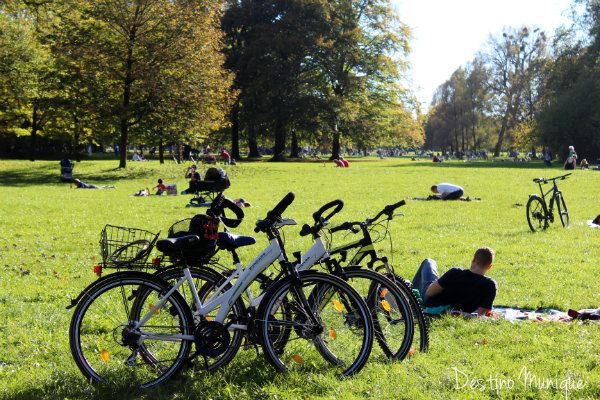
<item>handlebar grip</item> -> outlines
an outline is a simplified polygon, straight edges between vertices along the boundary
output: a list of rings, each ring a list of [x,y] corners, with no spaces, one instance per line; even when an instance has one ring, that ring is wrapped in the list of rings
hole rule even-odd
[[[352,223],[347,221],[338,226],[328,229],[330,233],[334,233],[338,231],[351,229],[350,228],[352,227]]]
[[[275,219],[281,216],[281,215],[294,200],[295,198],[295,193],[293,192],[289,192],[272,210],[267,213],[267,218],[270,219]]]
[[[337,199],[326,204],[313,214],[313,218],[316,223],[320,222],[323,213],[331,208],[336,207],[328,216],[323,219],[328,221],[332,216],[336,214],[343,208],[344,204],[341,199]]]
[[[385,207],[384,212],[389,213],[393,212],[396,208],[406,205],[406,201],[404,200],[402,200],[394,204],[388,205]]]
[[[301,229],[300,233],[300,236],[305,236],[311,233],[311,228],[308,224],[304,224]]]

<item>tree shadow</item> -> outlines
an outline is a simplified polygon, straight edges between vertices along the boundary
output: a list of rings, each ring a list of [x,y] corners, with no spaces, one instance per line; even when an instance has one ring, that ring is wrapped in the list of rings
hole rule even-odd
[[[413,163],[403,163],[392,166],[394,168],[401,168],[421,166],[425,166],[439,168],[495,168],[524,169],[529,169],[555,171],[559,170],[562,171],[562,165],[556,163],[549,167],[546,166],[543,161],[516,162],[505,160],[471,161],[467,162],[455,161],[436,163],[429,161],[420,160]],[[385,163],[379,166],[386,167],[391,167]]]
[[[27,187],[31,186],[55,184],[57,185],[72,186],[72,182],[61,182],[60,168],[53,170],[40,168],[31,170],[16,170],[0,171],[0,184],[5,187]],[[105,185],[114,185],[116,182],[140,178],[153,177],[155,172],[152,170],[141,170],[133,171],[114,168],[93,173],[76,174],[74,170],[73,177],[78,178],[86,183],[100,186]]]

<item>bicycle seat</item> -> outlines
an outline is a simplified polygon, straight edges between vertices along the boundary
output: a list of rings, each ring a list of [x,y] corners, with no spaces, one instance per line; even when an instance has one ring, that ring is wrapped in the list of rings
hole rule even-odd
[[[182,237],[161,239],[156,242],[156,248],[160,251],[164,253],[171,253],[178,252],[186,248],[193,246],[200,240],[199,236],[195,235],[187,235]]]
[[[254,237],[248,236],[235,235],[227,232],[219,232],[218,235],[219,237],[217,242],[217,246],[223,249],[231,251],[244,246],[251,245],[256,243],[256,239]]]

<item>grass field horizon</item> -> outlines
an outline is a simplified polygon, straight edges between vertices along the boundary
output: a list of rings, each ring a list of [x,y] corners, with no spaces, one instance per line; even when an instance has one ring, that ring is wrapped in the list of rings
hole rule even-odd
[[[145,391],[88,384],[73,362],[68,343],[68,328],[72,312],[64,307],[96,278],[91,268],[102,261],[97,247],[101,230],[107,224],[140,228],[165,235],[172,223],[205,211],[201,208],[186,208],[190,196],[132,197],[139,189],[155,186],[158,178],[178,185],[179,192],[188,186],[183,176],[186,165],[130,162],[126,169],[119,169],[117,160],[88,160],[75,164],[74,176],[88,183],[117,186],[106,190],[76,190],[68,183],[61,183],[59,161],[0,160],[0,277],[0,399],[131,398],[335,398],[474,398],[600,398],[600,356],[596,348],[600,336],[596,324],[520,322],[445,317],[432,320],[430,352],[416,353],[402,362],[388,363],[376,345],[368,365],[357,376],[341,381],[330,374],[277,374],[255,350],[241,351],[231,365],[212,375],[193,367],[163,386]],[[488,275],[498,282],[497,305],[565,310],[600,307],[598,229],[591,229],[585,223],[600,213],[594,189],[600,176],[600,172],[575,170],[569,178],[559,182],[571,217],[571,229],[563,229],[557,221],[545,232],[530,233],[524,209],[529,195],[539,191],[532,179],[565,174],[558,164],[546,169],[542,161],[522,162],[483,161],[434,163],[425,159],[415,162],[406,157],[352,162],[347,169],[335,168],[331,162],[305,163],[243,163],[226,167],[233,185],[225,193],[230,198],[242,197],[254,205],[245,209],[246,219],[233,233],[256,236],[258,243],[239,252],[245,265],[266,245],[266,238],[254,233],[254,222],[262,217],[289,191],[295,191],[296,199],[283,215],[295,219],[299,225],[285,230],[287,252],[309,249],[312,239],[298,236],[301,224],[310,223],[312,213],[325,203],[339,198],[344,200],[344,209],[331,220],[333,226],[348,220],[362,220],[377,213],[383,206],[411,197],[426,197],[432,184],[451,182],[465,187],[465,195],[482,201],[449,202],[409,200],[399,211],[406,214],[389,223],[394,245],[390,254],[389,242],[378,243],[378,249],[392,257],[397,272],[410,280],[425,257],[436,259],[441,274],[452,267],[468,268],[476,248],[490,245],[496,252],[496,260]],[[536,380],[526,383],[524,376],[546,379],[547,387]],[[333,244],[344,241],[341,234],[333,237]],[[583,387],[563,387],[581,380]],[[228,254],[222,254],[221,261],[228,264]]]

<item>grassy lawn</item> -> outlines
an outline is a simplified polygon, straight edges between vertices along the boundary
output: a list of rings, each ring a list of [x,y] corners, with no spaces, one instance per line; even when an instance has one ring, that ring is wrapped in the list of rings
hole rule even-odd
[[[387,363],[376,345],[368,365],[357,376],[341,381],[330,374],[277,374],[254,349],[241,351],[230,366],[210,375],[192,367],[161,387],[146,391],[87,384],[72,360],[67,335],[72,311],[65,308],[80,291],[95,279],[92,266],[100,262],[98,243],[100,233],[105,224],[135,227],[165,234],[171,224],[205,210],[185,207],[190,196],[132,197],[139,189],[154,186],[158,177],[185,190],[184,165],[130,162],[125,172],[118,169],[116,160],[85,161],[75,165],[74,176],[88,183],[118,186],[109,190],[77,190],[59,181],[59,162],[4,161],[0,162],[0,373],[0,398],[14,399],[211,398],[374,398],[432,398],[600,398],[599,333],[597,325],[502,321],[448,317],[431,321],[431,352],[413,355],[399,363]],[[407,159],[352,161],[348,169],[334,168],[332,163],[245,163],[227,168],[233,185],[226,192],[230,198],[242,197],[255,206],[246,210],[246,219],[234,233],[253,235],[254,224],[289,191],[296,191],[296,199],[284,215],[296,219],[300,225],[311,220],[311,215],[324,203],[341,197],[346,207],[333,219],[333,224],[371,217],[385,205],[409,197],[428,196],[430,185],[448,181],[465,187],[465,195],[483,200],[467,202],[410,201],[401,211],[406,214],[390,223],[394,239],[392,254],[397,271],[410,280],[424,257],[435,258],[441,273],[454,266],[467,268],[477,247],[486,245],[496,249],[496,260],[489,274],[498,284],[497,305],[566,310],[600,307],[600,254],[597,246],[600,229],[590,229],[585,222],[600,213],[596,189],[600,172],[576,170],[570,178],[560,182],[571,217],[571,229],[564,229],[556,222],[545,232],[532,234],[527,224],[525,206],[529,195],[539,190],[531,179],[563,174],[559,167],[545,168],[542,162],[450,162],[439,164]],[[311,237],[299,237],[299,226],[286,229],[286,247],[289,252],[310,248]],[[248,263],[267,242],[266,237],[257,236],[258,243],[239,252],[243,263]],[[381,250],[390,254],[389,244],[381,242]]]

